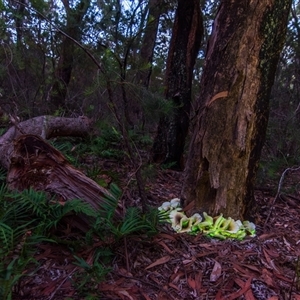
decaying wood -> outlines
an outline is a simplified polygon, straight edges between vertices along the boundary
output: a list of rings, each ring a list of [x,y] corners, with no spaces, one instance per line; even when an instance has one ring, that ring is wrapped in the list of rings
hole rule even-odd
[[[101,200],[103,196],[109,194],[106,190],[68,163],[68,162],[61,153],[41,138],[34,135],[22,135],[14,142],[14,150],[11,157],[11,162],[7,178],[7,182],[10,189],[17,190],[22,190],[31,188],[57,194],[61,196],[65,200],[77,198],[83,199],[90,204],[93,208],[98,209],[101,204]]]
[[[18,124],[7,131],[0,139],[0,162],[2,166],[8,169],[7,184],[10,189],[20,191],[31,188],[38,191],[44,191],[52,195],[56,195],[62,200],[81,199],[89,204],[97,211],[105,201],[105,196],[109,195],[108,191],[89,178],[83,173],[72,166],[60,152],[48,143],[41,137],[49,138],[55,136],[79,136],[86,135],[90,132],[91,124],[90,120],[84,117],[78,118],[79,119],[47,117],[44,116],[35,118]],[[86,222],[85,217],[79,216],[75,223],[80,225],[80,219],[85,226]]]

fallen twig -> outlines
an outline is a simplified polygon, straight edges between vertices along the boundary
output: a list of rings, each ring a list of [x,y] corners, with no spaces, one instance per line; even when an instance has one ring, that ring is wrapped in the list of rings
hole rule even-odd
[[[284,178],[287,172],[292,171],[296,171],[300,169],[300,165],[299,167],[293,167],[285,169],[281,176],[280,180],[279,181],[277,192],[271,205],[269,213],[265,221],[264,226],[265,227],[269,219],[272,212],[274,206],[277,199],[280,195],[280,191],[283,183]]]

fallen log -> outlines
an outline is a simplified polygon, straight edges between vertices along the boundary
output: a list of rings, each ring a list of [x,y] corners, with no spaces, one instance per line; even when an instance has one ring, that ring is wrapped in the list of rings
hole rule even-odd
[[[20,135],[29,134],[40,136],[44,139],[48,139],[59,136],[74,136],[83,137],[88,135],[91,131],[92,125],[92,121],[86,117],[82,116],[77,118],[70,118],[47,116],[40,116],[18,123],[14,121],[14,126],[8,129],[6,133],[0,137],[0,164],[6,169],[8,169],[10,164],[10,156],[13,150],[13,141],[17,139]]]
[[[40,136],[42,135],[47,138],[59,135],[67,135],[72,136],[82,134],[86,134],[90,127],[90,123],[82,119],[75,119],[60,118],[60,127],[55,122],[56,118],[50,118],[51,122],[45,128],[42,118],[38,117],[18,124],[18,128],[10,128],[4,135],[0,137],[0,150],[2,154],[0,160],[2,166],[8,169],[7,182],[9,189],[20,191],[31,188],[38,191],[44,191],[52,195],[56,195],[65,201],[73,199],[80,199],[87,203],[97,211],[105,202],[106,197],[111,194],[107,190],[99,185],[80,171],[73,167],[61,153]],[[81,215],[83,223],[86,223],[86,219]],[[28,134],[28,132],[34,132],[34,134]]]
[[[61,153],[41,138],[34,135],[21,135],[14,143],[14,150],[11,156],[11,162],[7,177],[7,184],[10,189],[20,191],[31,188],[35,190],[48,192],[51,194],[57,194],[65,200],[76,199],[82,199],[88,203],[97,210],[101,204],[104,195],[109,195],[108,191],[89,178],[70,164]]]

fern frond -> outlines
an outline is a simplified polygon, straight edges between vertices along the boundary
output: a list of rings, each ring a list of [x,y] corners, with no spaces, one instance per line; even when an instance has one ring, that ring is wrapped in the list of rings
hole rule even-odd
[[[0,257],[1,257],[6,254],[13,248],[14,240],[14,236],[13,229],[9,226],[4,223],[0,222],[0,242],[1,246],[0,251]]]
[[[125,216],[124,220],[120,229],[120,233],[123,235],[127,235],[132,233],[147,229],[148,226],[140,216],[141,213],[139,209],[135,207],[130,207],[132,208],[128,208]]]
[[[122,191],[116,184],[112,183],[110,186],[109,193],[103,196],[104,200],[102,205],[98,212],[100,217],[104,217],[107,219],[109,219],[113,217],[118,206],[119,201],[122,195]]]
[[[58,223],[63,217],[72,212],[73,213],[80,214],[84,214],[91,217],[95,217],[96,219],[97,214],[93,208],[87,203],[86,203],[79,199],[68,200],[64,205],[57,204],[55,205],[51,205],[49,208],[50,221],[47,226],[47,228],[56,227]]]
[[[7,180],[6,179],[7,172],[4,168],[0,167],[0,182],[4,182],[3,183]]]
[[[24,209],[26,210],[24,211],[31,211],[37,216],[42,219],[46,219],[47,210],[48,206],[46,194],[44,192],[40,191],[36,191],[30,188],[30,189],[22,191],[21,193],[17,192],[12,192],[10,196],[11,198],[15,199],[15,205],[17,205],[19,210]]]
[[[84,214],[88,216],[96,217],[97,213],[95,211],[92,207],[92,206],[85,202],[79,199],[72,199],[74,200],[67,201],[63,207],[63,212],[65,215],[70,212],[73,211],[77,214],[80,213]]]

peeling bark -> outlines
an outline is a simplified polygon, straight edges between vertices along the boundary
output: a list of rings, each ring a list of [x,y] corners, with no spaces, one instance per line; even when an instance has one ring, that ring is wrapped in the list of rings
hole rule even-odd
[[[213,215],[222,214],[238,219],[242,219],[247,207],[247,214],[252,209],[253,189],[258,162],[265,137],[269,111],[269,98],[280,53],[284,44],[287,22],[291,0],[265,1],[258,0],[239,1],[223,0],[221,4],[215,19],[213,32],[208,47],[205,69],[201,80],[200,87],[201,94],[198,100],[199,110],[190,147],[181,198],[187,204],[195,200],[197,210],[205,211]]]

